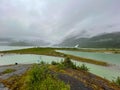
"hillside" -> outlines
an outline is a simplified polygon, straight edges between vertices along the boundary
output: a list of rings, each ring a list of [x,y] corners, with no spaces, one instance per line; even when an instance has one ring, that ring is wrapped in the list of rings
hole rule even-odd
[[[29,41],[23,40],[25,41],[17,41],[11,42],[7,45],[12,46],[46,46],[50,44],[46,42],[39,40],[41,41]]]
[[[17,40],[9,38],[0,38],[0,46],[46,46],[50,44],[51,43],[46,42],[42,40]]]
[[[59,44],[59,46],[63,46],[74,47],[74,46],[79,44],[79,47],[86,48],[120,48],[120,32],[116,32],[112,33],[108,33],[95,36],[94,36],[90,38],[75,38],[78,36],[74,37],[76,36],[68,38],[63,41],[63,42]]]

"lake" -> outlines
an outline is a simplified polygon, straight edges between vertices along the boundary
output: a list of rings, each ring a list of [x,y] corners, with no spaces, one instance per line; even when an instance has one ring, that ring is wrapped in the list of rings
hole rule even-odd
[[[92,59],[100,61],[104,61],[109,63],[112,64],[120,65],[120,54],[107,53],[93,52],[87,52],[73,51],[69,51],[61,50],[57,50],[55,51],[62,52],[63,53],[72,55],[81,57],[86,58]]]
[[[117,77],[118,76],[120,76],[120,54],[109,54],[101,53],[85,52],[69,51],[58,50],[56,51],[60,52],[73,55],[82,57],[89,58],[93,59],[100,60],[107,62],[111,64],[115,64],[109,67],[100,66],[92,64],[86,63],[84,63],[85,65],[86,64],[89,69],[90,67],[90,72],[102,77],[107,79],[111,80]],[[42,61],[46,62],[47,63],[51,63],[53,61],[60,62],[63,58],[49,56],[41,55],[25,54],[5,54],[2,56],[0,56],[0,65],[8,65],[17,63],[20,64],[27,64],[38,63]],[[30,47],[18,47],[4,46],[0,46],[0,49],[1,51],[6,50],[12,50],[19,49],[32,48]],[[77,65],[79,65],[84,64],[82,62],[74,61],[73,62]]]
[[[92,59],[100,61],[104,61],[110,64],[113,64],[111,66],[107,67],[90,64],[86,63],[83,64],[86,64],[89,69],[90,67],[90,72],[100,76],[106,78],[110,80],[112,80],[119,76],[120,76],[120,54],[112,54],[102,53],[90,52],[86,52],[72,51],[58,50],[55,51],[59,52],[72,55],[79,56],[80,57]],[[79,63],[75,62],[77,63],[75,64],[80,64],[80,61]]]
[[[50,56],[40,55],[26,54],[4,54],[4,55],[0,57],[0,65],[8,65],[17,63],[20,64],[26,64],[39,63],[42,61],[46,62],[47,63],[52,63],[50,62],[55,61],[60,62],[62,58],[54,57]]]

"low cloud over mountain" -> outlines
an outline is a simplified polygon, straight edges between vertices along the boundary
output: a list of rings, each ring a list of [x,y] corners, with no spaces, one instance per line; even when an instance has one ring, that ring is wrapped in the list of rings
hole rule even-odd
[[[8,38],[7,37],[17,40],[29,40],[31,41],[38,40],[53,44],[55,44],[61,42],[66,38],[73,36],[79,36],[76,38],[83,37],[91,37],[101,33],[112,32],[120,31],[120,9],[119,11],[120,5],[120,1],[118,0],[0,0],[0,37]]]

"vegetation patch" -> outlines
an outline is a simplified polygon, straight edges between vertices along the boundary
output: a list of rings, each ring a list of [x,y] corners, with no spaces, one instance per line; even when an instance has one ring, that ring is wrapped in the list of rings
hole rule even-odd
[[[77,66],[72,62],[71,61],[67,56],[63,61],[59,63],[54,65],[50,65],[49,68],[52,70],[56,72],[63,73],[75,78],[83,83],[85,83],[83,84],[87,86],[85,87],[89,87],[93,89],[94,90],[119,90],[120,87],[114,83],[110,83],[112,82],[105,79],[95,75],[88,72],[89,70],[89,68],[84,64],[83,64],[79,66]],[[118,79],[116,79],[118,80],[114,82],[120,83],[119,82],[120,78]]]
[[[14,69],[7,69],[0,74],[6,74],[11,73],[17,70]]]
[[[38,64],[40,65],[33,65],[33,67],[31,67],[31,69],[27,71],[24,75],[21,76],[16,78],[16,76],[11,78],[5,81],[13,83],[11,85],[10,83],[6,85],[12,90],[55,90],[53,89],[58,90],[70,90],[70,86],[67,84],[66,84],[58,79],[56,76],[57,75],[51,74],[50,70],[49,70],[47,65],[43,64]]]
[[[84,64],[80,65],[82,66],[77,66],[73,63],[69,57],[66,57],[64,60],[59,63],[58,63],[54,61],[50,64],[55,65],[60,69],[69,69],[67,68],[73,69],[87,71],[89,71],[89,68]]]
[[[7,87],[11,90],[70,90],[71,86],[74,82],[74,88],[76,88],[75,84],[76,82],[72,79],[74,81],[70,81],[69,84],[65,81],[64,80],[68,79],[68,77],[72,77],[68,80],[72,80],[70,79],[73,78],[79,81],[79,82],[76,83],[82,84],[87,88],[92,88],[94,90],[119,90],[120,87],[117,85],[105,79],[95,75],[88,72],[87,71],[89,70],[85,64],[80,65],[82,66],[77,66],[69,59],[71,58],[66,57],[64,60],[59,63],[53,62],[55,63],[50,64],[46,64],[43,62],[39,63],[41,64],[36,64],[31,67],[26,73],[21,76],[14,76],[6,80],[2,81],[6,87]],[[60,79],[58,79],[60,75],[63,75],[62,79],[63,78],[65,79],[61,81]],[[80,89],[75,89],[78,90]]]
[[[85,71],[89,71],[89,69],[85,64],[81,64],[83,65],[77,67],[77,69],[79,69]]]
[[[113,83],[114,83],[119,86],[120,86],[120,77],[117,77],[114,81],[113,79]]]

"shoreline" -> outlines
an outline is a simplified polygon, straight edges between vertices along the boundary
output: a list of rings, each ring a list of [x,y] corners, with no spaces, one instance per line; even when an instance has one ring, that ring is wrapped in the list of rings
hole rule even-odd
[[[27,49],[16,50],[4,51],[0,51],[0,53],[8,54],[12,53],[17,54],[29,54],[44,55],[58,57],[63,57],[63,58],[67,56],[72,59],[77,61],[89,63],[98,65],[103,66],[109,66],[109,64],[108,63],[103,61],[99,61],[91,59],[84,58],[72,55],[64,54],[65,53],[56,52],[56,50],[70,50],[67,48],[62,48],[64,49],[60,48],[31,48]],[[74,51],[74,49],[69,49],[72,50]]]
[[[65,80],[69,80],[67,81],[71,80],[71,86],[73,82],[75,83],[77,79],[77,83],[80,83],[88,87],[92,87],[94,88],[98,87],[101,88],[105,87],[103,88],[116,88],[118,87],[110,82],[110,81],[103,78],[97,75],[93,74],[89,72],[80,71],[71,69],[66,69],[62,70],[62,72],[56,71],[55,72],[59,74],[63,81]],[[0,70],[1,73],[1,68],[4,68],[4,70],[7,68],[12,68],[16,69],[16,71],[8,74],[4,74],[3,76],[0,76],[0,82],[4,84],[4,88],[6,88],[7,84],[11,83],[8,81],[12,79],[9,79],[14,76],[18,75],[18,77],[22,75],[24,76],[24,72],[25,74],[27,70],[31,68],[30,67],[34,64],[19,64],[21,65],[17,64],[19,65],[8,65],[0,66],[1,67]],[[56,67],[55,66],[51,66],[50,70],[53,70],[54,71]],[[76,84],[74,84],[73,88],[74,88]],[[115,90],[120,90],[118,89],[112,89]],[[94,86],[95,84],[97,86],[95,87]],[[101,85],[99,84],[102,83]],[[91,86],[92,84],[93,86]],[[94,89],[96,90],[98,89]],[[94,82],[91,82],[92,81]]]

